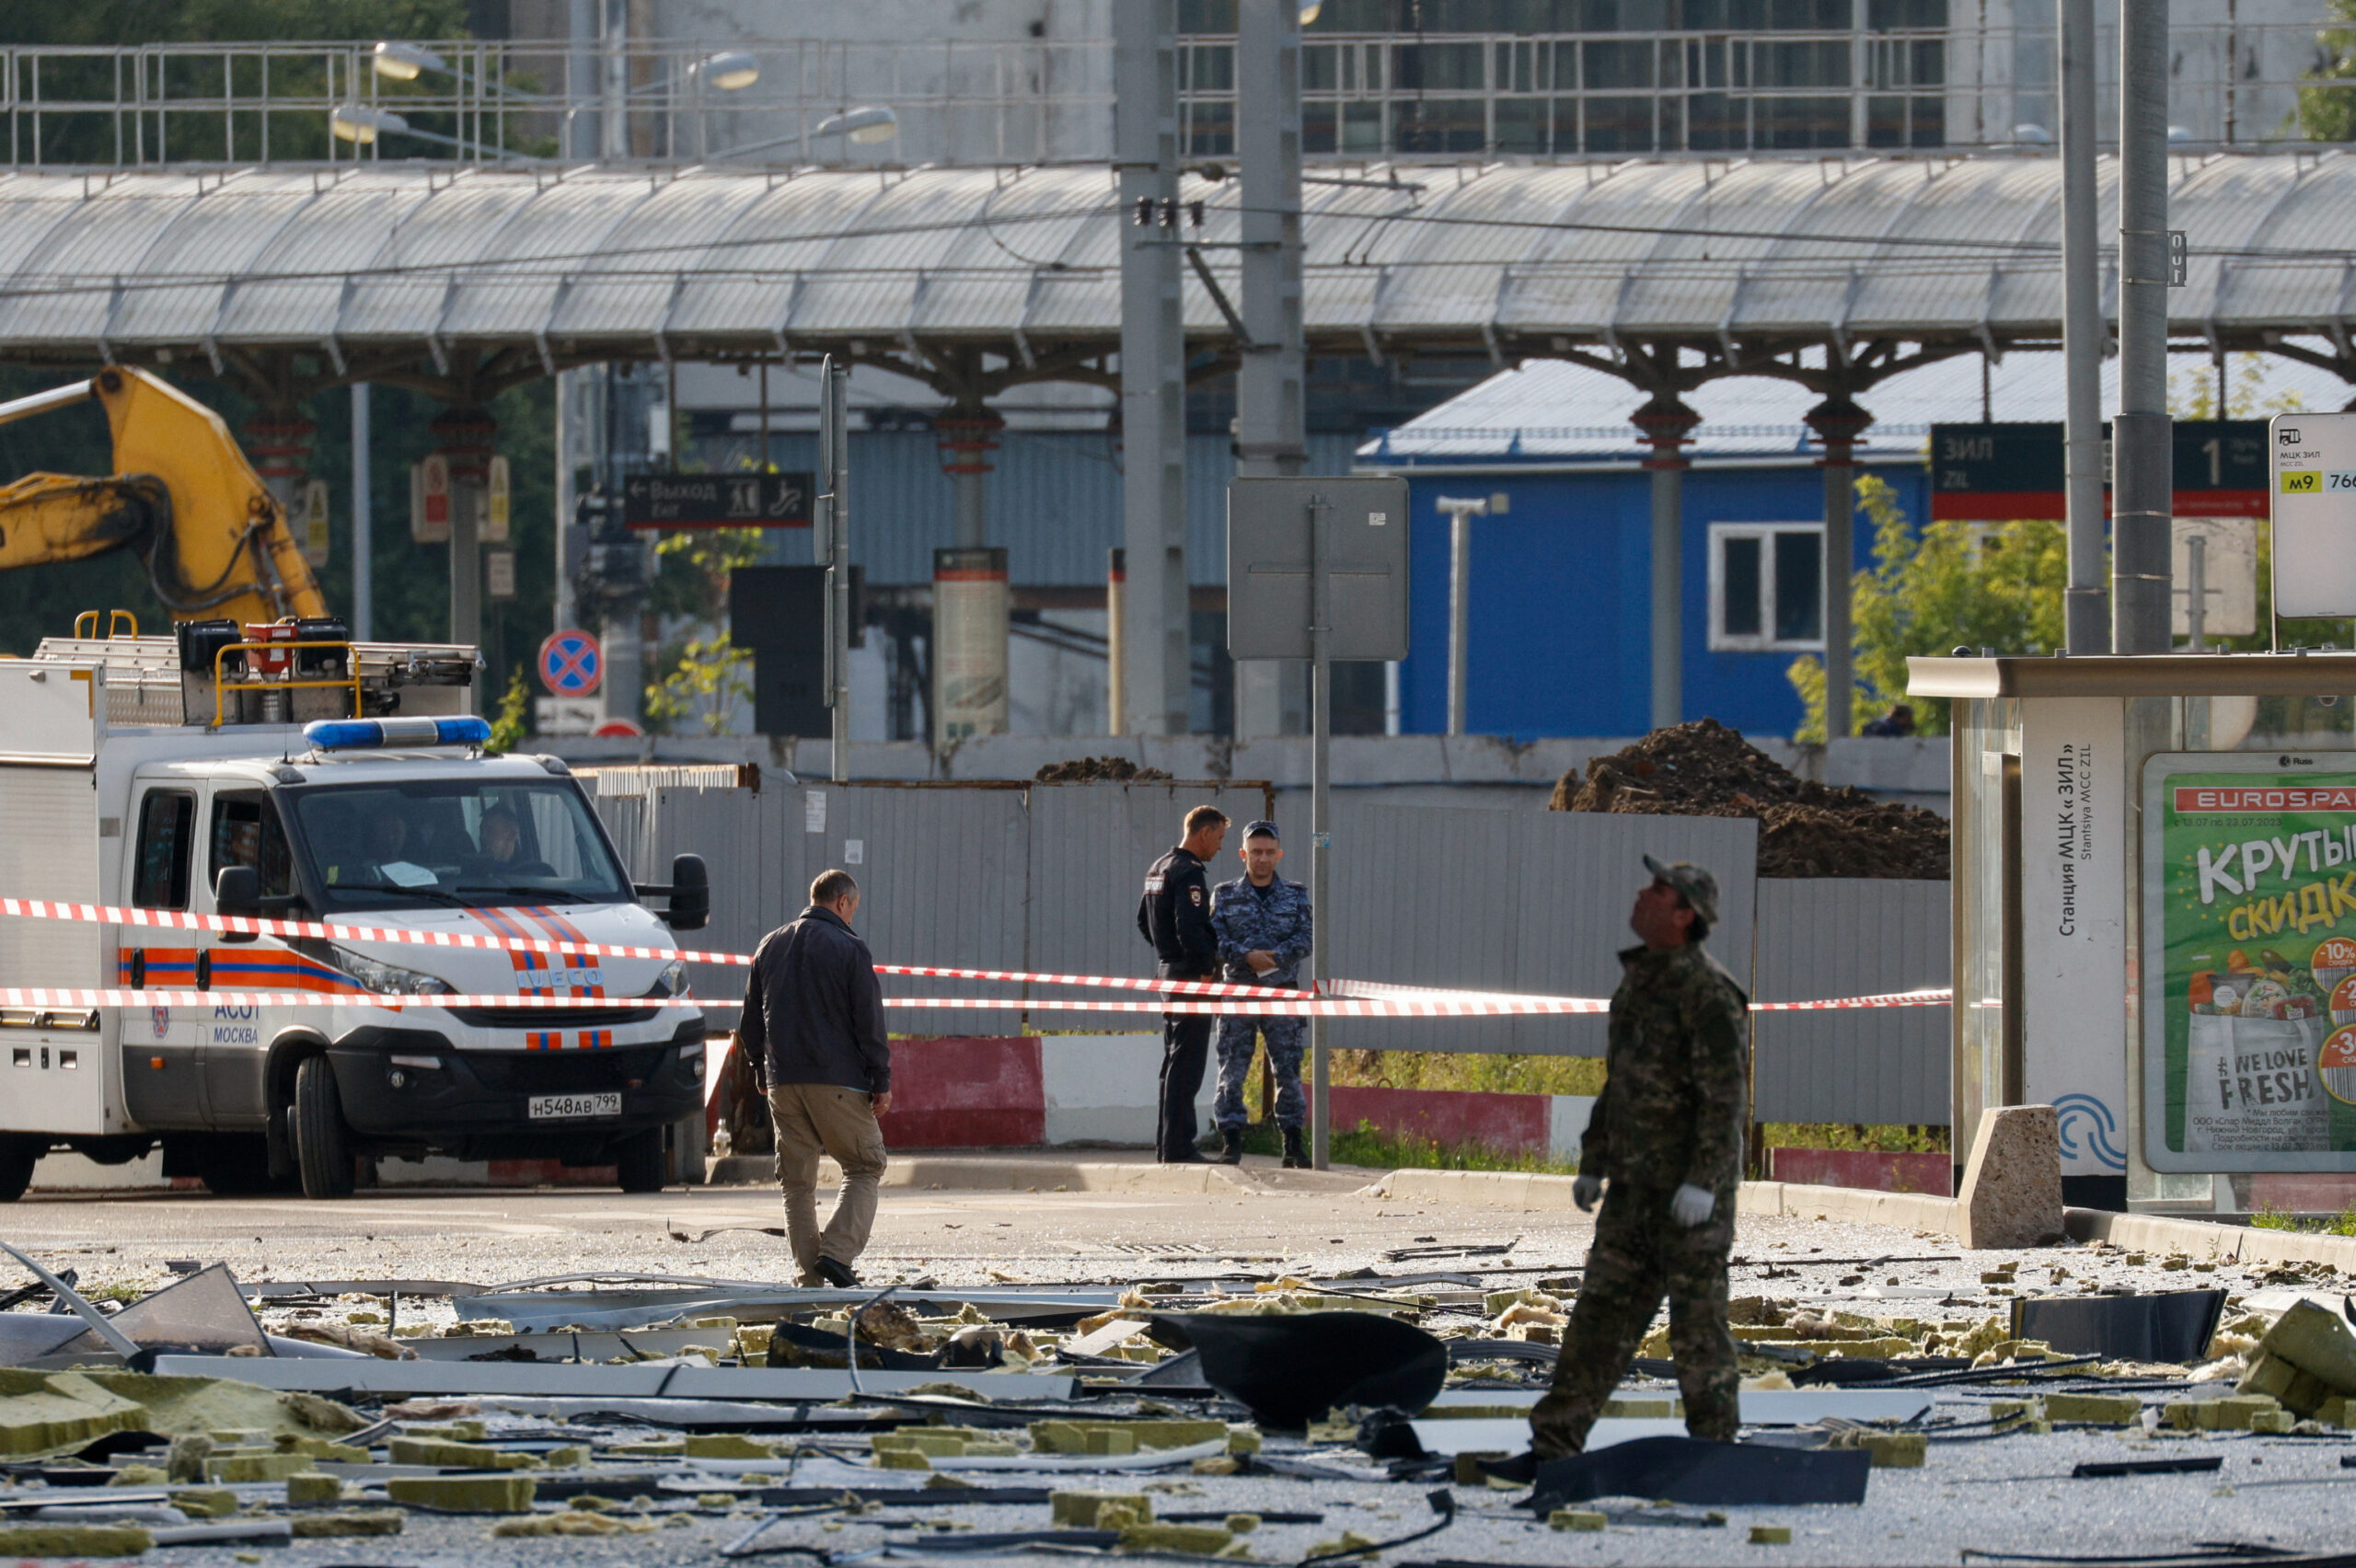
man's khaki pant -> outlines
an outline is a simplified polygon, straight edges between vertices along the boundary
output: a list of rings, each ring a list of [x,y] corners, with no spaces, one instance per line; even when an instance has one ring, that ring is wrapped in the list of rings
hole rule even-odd
[[[855,1262],[868,1244],[876,1211],[879,1182],[887,1162],[884,1140],[869,1093],[827,1084],[784,1084],[771,1087],[768,1094],[775,1136],[775,1168],[781,1189],[790,1246],[803,1285],[818,1284],[814,1267],[822,1254],[848,1266]],[[814,1195],[821,1153],[833,1157],[844,1171],[844,1185],[836,1208],[822,1233],[816,1223]]]

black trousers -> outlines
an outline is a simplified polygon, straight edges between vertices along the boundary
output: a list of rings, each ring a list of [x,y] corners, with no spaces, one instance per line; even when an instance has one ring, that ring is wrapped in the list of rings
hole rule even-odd
[[[1195,1103],[1204,1079],[1215,1019],[1207,1014],[1164,1015],[1164,1056],[1161,1072],[1157,1154],[1161,1159],[1183,1156],[1194,1147],[1197,1134]]]

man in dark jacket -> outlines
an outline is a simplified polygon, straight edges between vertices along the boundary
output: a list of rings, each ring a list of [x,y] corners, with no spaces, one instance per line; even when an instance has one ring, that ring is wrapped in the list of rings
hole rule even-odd
[[[849,924],[859,909],[860,890],[847,871],[829,869],[812,882],[808,905],[797,918],[765,937],[754,957],[740,1027],[740,1042],[768,1098],[790,1245],[803,1285],[846,1287],[858,1284],[852,1265],[869,1243],[886,1154],[878,1119],[891,1104],[891,1064],[872,953]],[[832,1156],[843,1169],[844,1185],[836,1209],[822,1233],[815,1221],[814,1193],[821,1153]]]
[[[1188,980],[1214,980],[1218,962],[1218,939],[1212,923],[1205,862],[1218,854],[1230,819],[1218,808],[1205,803],[1191,810],[1184,819],[1184,838],[1149,867],[1137,916],[1139,932],[1155,950],[1160,977]],[[1157,1147],[1161,1162],[1205,1162],[1195,1144],[1197,1127],[1195,1104],[1207,1066],[1213,1015],[1205,1013],[1165,1013],[1163,1062],[1161,1073]]]

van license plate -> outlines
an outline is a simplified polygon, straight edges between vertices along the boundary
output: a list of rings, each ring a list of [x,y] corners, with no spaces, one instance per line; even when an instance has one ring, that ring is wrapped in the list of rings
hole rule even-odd
[[[622,1110],[622,1095],[618,1092],[534,1096],[527,1100],[528,1118],[532,1120],[568,1119],[619,1115]]]

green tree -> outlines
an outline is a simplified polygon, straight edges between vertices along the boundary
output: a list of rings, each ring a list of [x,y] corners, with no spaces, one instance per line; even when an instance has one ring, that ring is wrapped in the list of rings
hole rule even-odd
[[[518,668],[510,677],[491,725],[491,733],[485,750],[493,755],[512,752],[530,734],[530,692],[525,674]]]
[[[1947,732],[1947,706],[1944,700],[1907,698],[1907,658],[1951,653],[1957,646],[1988,647],[2005,654],[2043,654],[2060,645],[2063,632],[2062,594],[2067,581],[2066,538],[2062,525],[2047,520],[1992,524],[1947,521],[1912,529],[1888,482],[1869,474],[1857,480],[1857,497],[1874,530],[1874,567],[1856,574],[1853,585],[1853,729],[1900,701],[1912,701],[1922,733]],[[1796,660],[1786,674],[1804,701],[1805,719],[1795,739],[1821,742],[1825,734],[1826,695],[1823,663],[1812,654]]]
[[[654,680],[646,688],[643,711],[656,732],[676,732],[693,724],[712,734],[725,733],[737,700],[752,697],[751,656],[733,645],[727,627],[729,583],[733,571],[757,563],[768,547],[760,529],[676,529],[656,545],[658,570],[650,598],[651,608],[664,619],[688,622],[687,636],[662,647]]]
[[[2356,140],[2356,0],[2327,0],[2327,9],[2341,25],[2319,30],[2316,40],[2326,56],[2307,75],[2319,85],[2299,89],[2296,121],[2299,133],[2312,140],[2339,142]]]
[[[81,5],[53,0],[0,0],[0,44],[115,48],[152,43],[208,43],[222,40],[353,41],[384,39],[445,40],[467,37],[465,0],[101,0]],[[325,158],[329,147],[326,116],[278,113],[265,121],[258,103],[266,85],[272,98],[324,100],[328,76],[324,55],[277,56],[266,63],[257,55],[233,57],[206,51],[160,57],[144,91],[152,107],[144,125],[148,157],[218,163],[259,159],[266,153],[274,161]],[[40,118],[39,157],[50,164],[113,163],[121,126],[111,113],[49,113]],[[114,56],[47,54],[39,63],[41,97],[48,100],[113,101],[122,90],[127,65]],[[251,111],[155,114],[152,106],[178,99],[254,99]],[[447,79],[404,88],[387,82],[377,86],[387,97],[449,91]],[[447,114],[423,113],[411,118],[420,128],[451,135],[457,130]],[[412,141],[401,148],[403,156],[440,156],[438,144]]]

